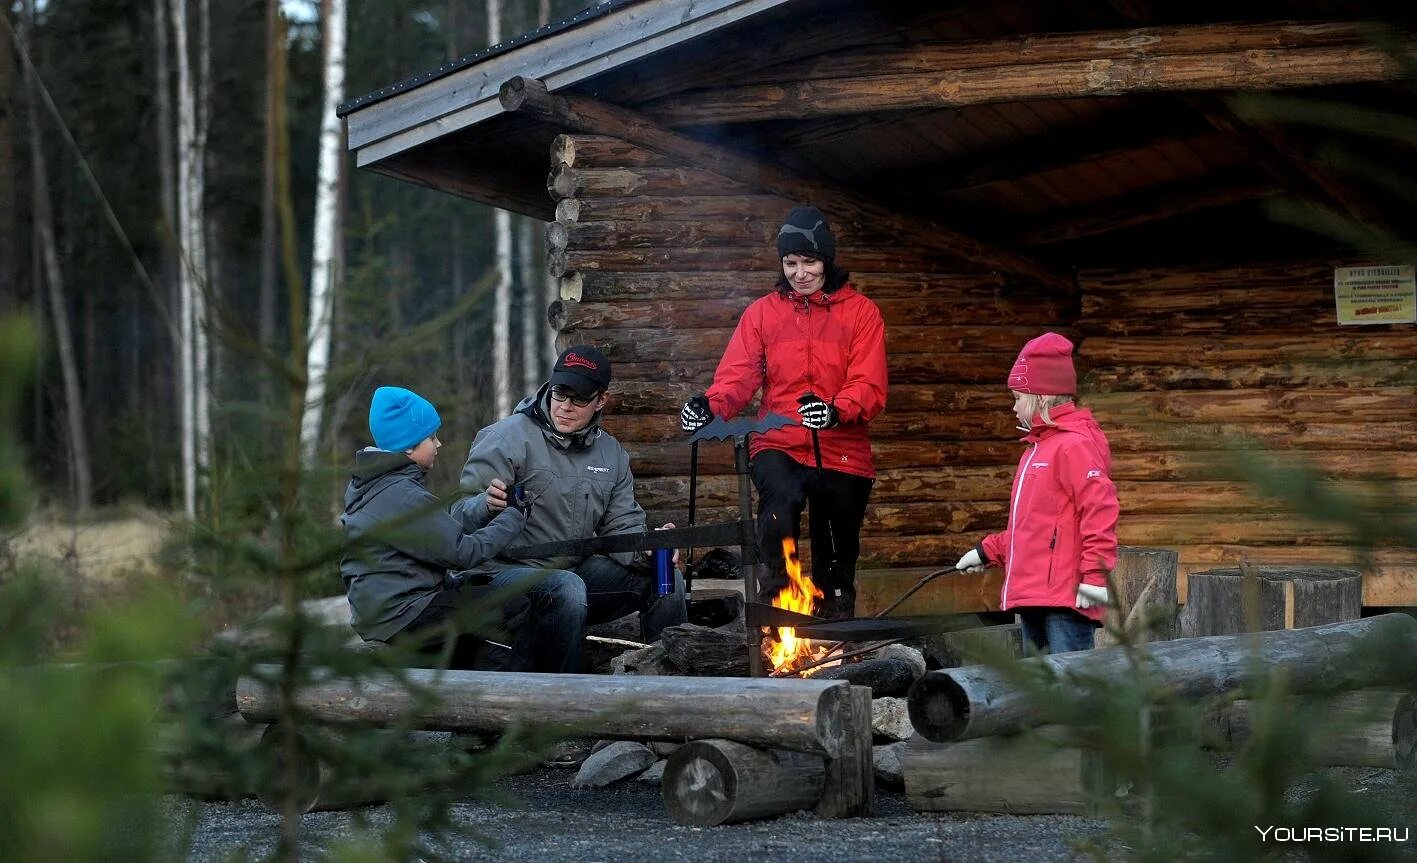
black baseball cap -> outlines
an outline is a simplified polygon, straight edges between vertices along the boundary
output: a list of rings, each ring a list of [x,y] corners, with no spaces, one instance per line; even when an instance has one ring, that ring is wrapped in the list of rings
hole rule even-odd
[[[611,379],[611,368],[609,362],[601,351],[591,345],[574,345],[562,352],[556,362],[549,380],[550,387],[568,387],[577,397],[587,398],[608,389]]]

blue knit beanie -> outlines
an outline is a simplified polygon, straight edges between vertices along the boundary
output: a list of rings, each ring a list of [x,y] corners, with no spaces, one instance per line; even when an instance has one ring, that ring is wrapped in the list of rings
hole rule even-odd
[[[372,398],[369,414],[369,428],[377,447],[385,451],[402,452],[413,448],[441,428],[441,420],[434,406],[424,398],[406,388],[385,386],[377,389]]]

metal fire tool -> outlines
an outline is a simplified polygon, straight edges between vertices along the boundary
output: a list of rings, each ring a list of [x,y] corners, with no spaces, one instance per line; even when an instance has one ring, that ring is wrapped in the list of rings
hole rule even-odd
[[[749,435],[762,433],[796,423],[774,412],[755,420],[744,417],[733,419],[716,418],[696,431],[690,440],[692,446],[703,440],[733,440],[736,470],[738,478],[739,516],[743,539],[740,545],[740,563],[744,586],[745,605],[756,599],[758,590],[756,568],[760,560],[755,525],[753,520],[748,441]],[[745,626],[745,635],[749,656],[749,670],[752,677],[763,677],[761,642],[763,633],[760,627]],[[696,476],[691,476],[691,488],[696,487]],[[691,465],[696,474],[697,464]]]
[[[838,557],[833,527],[829,519],[825,519],[821,522],[826,525],[829,554],[828,567],[833,582],[837,581],[838,567]],[[817,429],[810,429],[815,460],[816,479],[819,496],[822,490],[823,466],[819,433]],[[810,401],[820,400],[811,390],[799,397],[799,404],[804,404]],[[835,586],[831,590],[837,590],[840,588]]]

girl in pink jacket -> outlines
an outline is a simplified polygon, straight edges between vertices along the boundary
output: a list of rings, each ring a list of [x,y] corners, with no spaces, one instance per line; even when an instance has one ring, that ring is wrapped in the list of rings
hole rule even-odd
[[[1018,613],[1024,637],[1040,650],[1055,653],[1093,648],[1094,634],[1108,600],[1106,577],[1116,563],[1116,526],[1119,510],[1116,489],[1110,477],[1111,449],[1090,411],[1073,404],[1076,382],[1071,341],[1055,333],[1045,333],[1024,345],[1007,379],[1015,398],[1014,409],[1027,446],[1013,480],[1008,525],[1002,532],[991,534],[957,561],[958,570],[977,572],[988,564],[1004,567],[1001,608]]]

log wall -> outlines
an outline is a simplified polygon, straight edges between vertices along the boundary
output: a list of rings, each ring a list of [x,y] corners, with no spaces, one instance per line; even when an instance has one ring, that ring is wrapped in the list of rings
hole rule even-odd
[[[1417,551],[1388,538],[1372,553],[1350,527],[1334,519],[1312,520],[1298,516],[1296,499],[1261,495],[1251,480],[1265,473],[1307,467],[1320,472],[1327,488],[1346,494],[1368,518],[1413,523],[1417,461],[1417,327],[1406,325],[1339,327],[1334,316],[1333,267],[1353,261],[1280,265],[1081,273],[1082,315],[1079,320],[1082,400],[1094,409],[1111,440],[1122,511],[1118,538],[1125,544],[1162,546],[1179,551],[1182,599],[1188,572],[1245,561],[1256,564],[1344,565],[1364,572],[1364,606],[1417,605]],[[1255,444],[1267,451],[1263,457],[1235,457],[1234,447]]]
[[[548,225],[549,267],[561,282],[561,300],[549,310],[562,347],[582,341],[600,346],[614,364],[614,402],[605,425],[631,452],[639,497],[654,523],[687,519],[689,448],[677,424],[681,402],[706,388],[739,316],[750,302],[772,290],[778,268],[775,235],[792,201],[728,182],[611,138],[564,134],[553,143],[548,189],[557,202],[557,221]],[[891,383],[887,410],[872,424],[879,475],[864,530],[859,588],[866,611],[883,606],[911,585],[918,574],[886,573],[886,569],[950,564],[984,532],[1004,526],[1009,481],[1018,453],[1004,378],[1022,342],[1071,317],[1073,300],[990,273],[968,273],[935,251],[906,243],[870,224],[854,224],[828,214],[838,239],[838,261],[853,273],[852,284],[878,303],[886,323]],[[736,486],[730,445],[701,446],[698,520],[736,518]],[[967,583],[927,590],[914,609],[997,605],[997,585],[966,577]]]
[[[1082,307],[1053,291],[994,274],[963,271],[958,263],[872,227],[835,218],[839,261],[885,317],[891,379],[887,410],[872,424],[878,477],[865,524],[859,586],[864,612],[884,606],[929,568],[945,565],[1005,521],[1009,483],[1020,450],[1004,378],[1021,344],[1049,328],[1080,342],[1085,402],[1095,409],[1112,441],[1123,512],[1119,538],[1123,544],[1175,548],[1180,554],[1182,599],[1187,571],[1235,562],[1356,565],[1365,572],[1365,605],[1417,604],[1417,553],[1386,547],[1361,560],[1349,533],[1334,524],[1301,521],[1286,502],[1257,496],[1241,476],[1221,469],[1230,440],[1250,438],[1276,451],[1286,463],[1309,463],[1362,501],[1392,501],[1393,490],[1367,482],[1382,477],[1409,481],[1417,476],[1417,397],[1413,393],[1417,330],[1410,326],[1339,328],[1334,324],[1331,265],[1082,273]],[[562,298],[548,311],[562,347],[582,341],[600,346],[614,363],[613,405],[605,425],[631,453],[639,495],[653,523],[687,520],[689,451],[676,419],[683,400],[705,389],[742,309],[772,288],[777,266],[773,237],[787,209],[796,204],[611,138],[564,134],[553,143],[548,186],[558,217],[547,229],[549,267],[560,280]],[[730,446],[700,448],[699,521],[733,518],[737,507]],[[962,577],[929,586],[904,611],[995,608],[998,588],[985,580]]]

